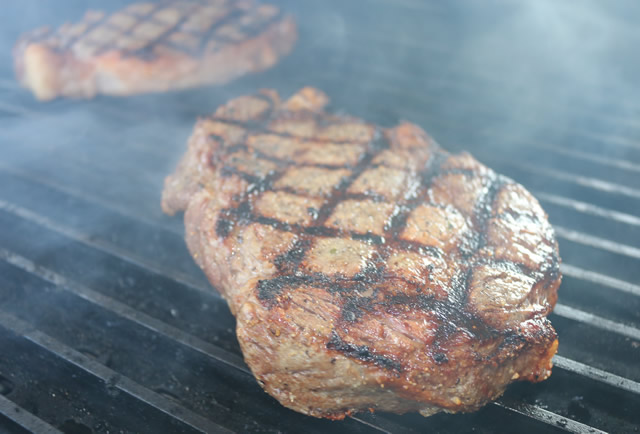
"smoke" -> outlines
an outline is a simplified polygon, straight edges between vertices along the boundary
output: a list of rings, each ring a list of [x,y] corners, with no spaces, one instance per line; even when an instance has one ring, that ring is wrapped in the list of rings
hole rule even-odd
[[[459,49],[452,57],[452,67],[472,75],[476,74],[487,80],[489,87],[493,92],[495,108],[502,107],[516,117],[532,118],[544,117],[546,121],[558,115],[598,105],[617,96],[626,102],[630,96],[621,94],[635,88],[637,77],[634,51],[638,41],[635,21],[639,8],[637,3],[624,3],[628,8],[620,8],[621,2],[536,0],[524,2],[504,2],[503,7],[482,10],[478,2],[455,3],[467,29],[466,36],[460,42]]]

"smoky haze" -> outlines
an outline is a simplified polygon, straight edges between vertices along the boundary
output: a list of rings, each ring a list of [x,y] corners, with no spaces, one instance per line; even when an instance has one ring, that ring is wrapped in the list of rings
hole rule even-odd
[[[42,105],[16,86],[11,69],[11,47],[22,32],[47,24],[54,26],[80,19],[87,9],[116,10],[128,1],[105,2],[76,0],[61,2],[28,0],[7,3],[0,28],[0,44],[3,62],[4,104],[22,107],[43,116],[27,117],[14,116],[0,131],[4,152],[14,153],[3,160],[15,166],[36,167],[53,180],[86,190],[86,194],[109,198],[115,205],[131,207],[148,218],[167,223],[158,206],[163,177],[170,172],[185,149],[185,142],[196,117],[208,114],[228,98],[266,87],[277,88],[284,97],[304,85],[315,85],[330,95],[332,109],[360,116],[387,126],[405,118],[422,126],[448,150],[468,150],[489,165],[499,164],[504,151],[516,153],[533,141],[551,146],[562,143],[574,146],[584,140],[595,150],[606,137],[623,135],[632,140],[639,138],[636,117],[640,112],[637,84],[640,4],[632,1],[476,1],[422,2],[416,0],[326,1],[273,1],[296,16],[300,39],[293,53],[265,73],[244,77],[227,85],[162,94],[117,98],[100,97],[88,102],[60,100]],[[104,177],[119,176],[133,180],[105,191]],[[611,147],[610,155],[624,159],[636,151],[631,146]],[[69,170],[57,170],[43,156],[59,158]],[[20,152],[6,144],[21,142]],[[108,158],[92,162],[92,156]],[[136,159],[122,160],[127,153]]]

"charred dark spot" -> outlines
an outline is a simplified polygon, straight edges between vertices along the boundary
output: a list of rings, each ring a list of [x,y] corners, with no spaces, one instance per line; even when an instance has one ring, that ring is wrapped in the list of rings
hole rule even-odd
[[[332,285],[331,280],[326,276],[320,273],[308,274],[310,275],[300,274],[294,274],[278,276],[272,279],[258,281],[257,288],[258,298],[263,301],[268,302],[274,301],[284,290],[305,285],[326,289]]]
[[[310,245],[310,240],[300,240],[295,242],[293,246],[288,251],[283,254],[278,256],[274,261],[274,265],[280,270],[292,269],[296,269],[304,258],[307,251]]]
[[[390,148],[390,144],[385,135],[377,132],[375,136],[370,144],[370,152],[377,153]]]
[[[342,316],[346,321],[351,322],[355,321],[357,317],[357,315],[351,310],[343,310],[342,312]]]
[[[470,231],[469,233],[465,234],[458,246],[458,250],[463,258],[464,259],[470,259],[478,250],[480,246],[481,242],[481,236],[475,231]]]
[[[361,283],[370,285],[375,284],[379,282],[383,279],[384,273],[384,267],[378,267],[372,264],[368,264],[364,269],[354,275],[350,280]]]
[[[407,220],[410,213],[416,206],[404,206],[400,206],[400,207],[387,224],[385,228],[386,231],[391,231],[392,235],[394,235],[394,238],[398,236],[404,229],[406,225]]]
[[[221,215],[218,219],[216,225],[216,235],[222,238],[226,238],[230,233],[235,226],[235,222],[227,217]]]
[[[354,322],[361,318],[365,311],[371,311],[373,307],[373,301],[377,295],[377,291],[375,291],[371,297],[347,297],[342,307],[342,317],[345,321],[350,322]]]
[[[424,188],[428,188],[431,184],[434,179],[441,174],[441,167],[444,162],[449,158],[448,154],[440,150],[436,150],[430,158],[426,164],[425,168],[420,174],[420,179],[421,183]]]
[[[309,235],[316,236],[333,237],[337,236],[338,232],[336,229],[322,226],[313,226],[305,228],[304,232]]]
[[[210,139],[217,142],[223,143],[225,142],[225,138],[223,136],[216,134],[212,134],[214,133],[210,134],[209,135],[209,139]],[[232,148],[227,148],[230,149]],[[237,144],[236,146],[238,146]]]
[[[294,232],[294,228],[299,229],[298,225],[292,225],[286,222],[281,221],[276,219],[262,216],[257,216],[254,220],[258,223],[269,226],[287,232]]]
[[[370,231],[364,234],[353,232],[351,234],[352,239],[366,242],[372,245],[380,245],[384,244],[385,239],[381,236],[373,234]]]
[[[510,180],[502,175],[494,174],[484,178],[484,181],[487,186],[486,192],[478,201],[475,206],[474,215],[475,221],[480,237],[478,244],[478,248],[482,248],[486,243],[485,237],[487,224],[492,215],[494,203],[497,196],[502,189]]]
[[[450,285],[448,295],[449,302],[456,306],[460,307],[465,304],[468,294],[469,289],[468,287],[472,276],[471,276],[473,269],[471,266],[468,271],[459,271],[453,275],[450,281]]]
[[[347,357],[368,363],[372,363],[382,368],[399,372],[402,372],[402,365],[391,358],[373,353],[366,345],[358,345],[346,343],[334,332],[332,332],[332,336],[326,345],[326,349],[338,351]]]
[[[271,301],[275,299],[282,293],[283,289],[308,283],[310,280],[310,276],[296,276],[291,275],[287,276],[279,276],[275,278],[267,280],[260,280],[257,285],[258,298],[264,301]]]
[[[436,353],[434,353],[433,356],[434,361],[438,364],[443,364],[448,363],[449,360],[445,353],[438,352]]]
[[[308,214],[312,217],[313,221],[317,219],[319,214],[319,210],[313,207],[308,207],[307,210]]]
[[[246,220],[250,220],[252,216],[252,212],[250,203],[249,202],[245,200],[245,201],[241,202],[235,210],[235,214],[238,218]]]
[[[232,154],[238,152],[244,151],[244,152],[248,151],[248,146],[244,143],[240,143],[227,147],[226,150],[227,154]],[[212,134],[211,133],[210,137],[213,138],[218,141],[222,142],[226,141],[224,137]]]

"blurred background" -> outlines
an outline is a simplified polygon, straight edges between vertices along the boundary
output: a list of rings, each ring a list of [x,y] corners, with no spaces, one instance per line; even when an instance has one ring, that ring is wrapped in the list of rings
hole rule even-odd
[[[66,432],[161,431],[218,430],[265,432],[348,430],[354,432],[460,432],[632,431],[640,425],[640,123],[639,2],[464,0],[272,1],[296,17],[300,37],[292,54],[264,73],[241,78],[227,85],[123,98],[99,97],[89,101],[57,100],[40,104],[13,77],[11,49],[21,33],[37,27],[79,20],[87,9],[117,10],[129,1],[25,1],[4,3],[0,23],[0,349],[0,431],[54,427]],[[336,423],[315,420],[287,411],[261,391],[244,365],[235,339],[233,318],[183,247],[181,217],[165,217],[159,207],[163,178],[176,167],[196,118],[208,114],[227,99],[263,88],[276,88],[283,97],[308,84],[320,88],[331,97],[331,109],[389,127],[403,119],[419,124],[450,152],[466,150],[488,166],[521,182],[538,198],[558,233],[564,278],[558,306],[551,319],[561,338],[553,376],[543,384],[514,384],[500,402],[474,414],[461,416],[367,415]]]

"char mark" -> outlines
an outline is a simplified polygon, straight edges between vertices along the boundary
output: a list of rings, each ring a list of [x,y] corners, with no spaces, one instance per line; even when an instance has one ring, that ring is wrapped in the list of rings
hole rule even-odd
[[[318,272],[313,274],[289,275],[283,275],[277,276],[271,279],[262,280],[258,281],[257,288],[258,298],[272,306],[274,305],[277,298],[284,291],[289,289],[306,285],[325,289],[331,287],[332,283],[328,277]]]
[[[402,372],[402,368],[401,364],[390,358],[385,356],[372,353],[370,349],[365,345],[357,345],[344,342],[336,332],[334,331],[326,345],[326,349],[337,351],[349,358],[354,359],[368,363],[372,363],[387,370],[392,370],[398,373]]]

